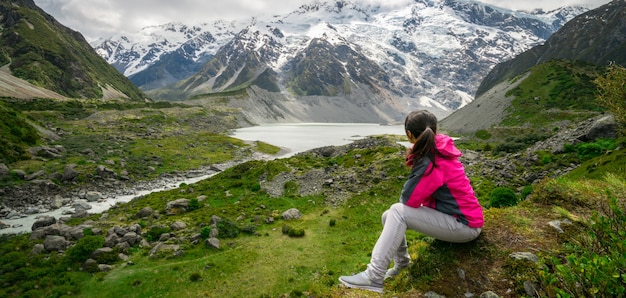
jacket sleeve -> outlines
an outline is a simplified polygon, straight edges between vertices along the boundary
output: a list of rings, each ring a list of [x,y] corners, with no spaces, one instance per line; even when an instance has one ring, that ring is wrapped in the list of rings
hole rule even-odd
[[[436,167],[431,173],[430,170],[432,164],[430,160],[424,157],[419,164],[413,166],[411,173],[402,190],[401,198],[401,202],[408,206],[417,208],[428,203],[431,199],[432,194],[443,185],[443,177],[441,172]],[[430,172],[427,176],[424,174]]]

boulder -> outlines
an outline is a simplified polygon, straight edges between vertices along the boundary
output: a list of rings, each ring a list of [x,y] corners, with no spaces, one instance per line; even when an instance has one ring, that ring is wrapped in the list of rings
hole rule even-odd
[[[43,244],[46,251],[62,251],[66,249],[69,243],[64,237],[60,236],[51,235],[46,237]]]
[[[287,220],[298,219],[302,217],[302,213],[297,209],[296,208],[292,208],[282,213],[282,215],[281,215],[284,220]]]
[[[33,224],[31,228],[32,231],[34,231],[40,228],[49,226],[55,224],[57,221],[55,217],[51,216],[43,216],[39,218],[33,223]]]

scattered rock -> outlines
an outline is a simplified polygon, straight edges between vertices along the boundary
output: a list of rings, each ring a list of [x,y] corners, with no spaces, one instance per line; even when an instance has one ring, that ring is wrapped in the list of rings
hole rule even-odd
[[[538,263],[539,261],[538,257],[534,254],[529,252],[516,252],[512,253],[508,256],[510,257],[517,260],[528,260],[534,263]]]
[[[298,219],[302,217],[302,213],[297,209],[296,208],[292,208],[282,213],[282,215],[281,215],[284,220],[287,220]]]
[[[56,223],[57,221],[55,217],[51,216],[43,216],[39,218],[33,223],[33,224],[31,228],[32,231],[34,231],[40,228],[50,226]]]
[[[56,236],[52,235],[53,236],[47,236],[43,244],[46,251],[62,251],[66,249],[69,243],[64,237],[60,236]]]

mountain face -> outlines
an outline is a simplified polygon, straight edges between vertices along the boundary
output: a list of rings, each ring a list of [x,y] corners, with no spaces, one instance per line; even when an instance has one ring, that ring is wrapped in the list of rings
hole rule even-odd
[[[0,2],[0,64],[3,68],[0,75],[3,82],[9,82],[14,86],[20,86],[21,90],[32,90],[32,96],[43,96],[98,99],[105,98],[127,98],[133,100],[145,100],[146,95],[99,56],[80,34],[58,23],[54,18],[38,8],[32,0],[6,0]],[[23,97],[19,94],[9,93],[1,96]]]
[[[372,100],[395,98],[394,105],[401,109],[427,107],[435,109],[441,114],[447,114],[471,101],[479,83],[493,66],[543,42],[571,18],[587,10],[581,7],[568,7],[549,12],[516,12],[466,0],[417,0],[408,6],[397,8],[358,4],[347,1],[316,2],[285,15],[227,22],[219,21],[198,25],[170,24],[145,28],[133,36],[115,36],[92,44],[98,53],[141,88],[156,98],[182,99],[201,94],[240,90],[251,87],[282,94],[285,100],[305,100],[309,96],[343,98],[355,105],[355,94],[373,96]]]
[[[573,19],[551,36],[547,40],[543,45],[538,45],[522,53],[515,58],[497,65],[490,72],[481,83],[477,91],[477,97],[481,95],[500,82],[509,79],[526,71],[534,65],[544,63],[552,59],[579,60],[598,65],[607,65],[611,62],[626,66],[626,0],[615,0],[607,4],[587,12]]]

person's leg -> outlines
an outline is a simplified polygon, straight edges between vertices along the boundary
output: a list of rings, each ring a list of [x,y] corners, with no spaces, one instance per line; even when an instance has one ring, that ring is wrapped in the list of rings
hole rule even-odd
[[[443,241],[459,243],[468,242],[476,238],[482,230],[470,228],[458,221],[452,216],[428,207],[413,208],[400,203],[396,203],[390,207],[385,216],[385,223],[380,236],[373,249],[371,259],[366,272],[369,277],[376,282],[384,280],[384,277],[392,258],[397,257],[399,252],[403,254],[398,258],[402,258],[401,262],[405,261],[404,257],[408,257],[407,247],[401,247],[403,243],[406,243],[405,233],[408,228]]]
[[[473,240],[479,236],[481,232],[481,228],[471,228],[465,225],[452,216],[428,207],[413,208],[403,205],[403,209],[402,213],[408,229],[414,230],[421,233],[443,241],[455,243],[465,243]]]
[[[382,285],[386,271],[392,257],[397,254],[402,243],[406,242],[405,237],[406,225],[401,214],[402,209],[394,206],[404,204],[398,203],[391,206],[383,215],[383,230],[377,241],[372,253],[372,258],[367,270],[352,276],[342,276],[338,279],[346,286],[352,288],[360,288],[378,292],[382,292],[383,287]]]
[[[405,233],[408,228],[441,240],[451,242],[469,242],[480,235],[481,229],[473,229],[459,222],[452,216],[428,207],[413,208],[397,202],[385,212],[383,229],[373,249],[371,259],[365,271],[353,276],[343,276],[338,279],[347,287],[354,287],[377,291],[382,291],[382,284],[386,272],[391,260],[400,250],[400,246],[406,242]]]
[[[410,256],[408,252],[408,247],[406,239],[406,235],[405,235],[392,259],[394,262],[393,268],[387,270],[384,279],[390,278],[395,276],[399,274],[402,270],[410,265]],[[384,227],[387,215],[389,212],[388,210],[383,213],[382,218],[382,223]]]

